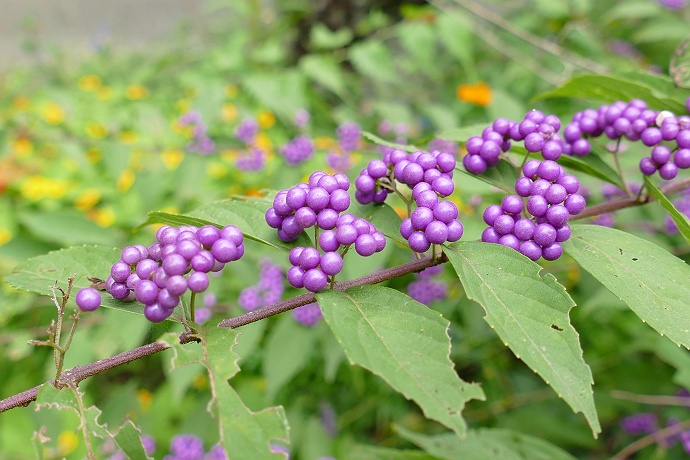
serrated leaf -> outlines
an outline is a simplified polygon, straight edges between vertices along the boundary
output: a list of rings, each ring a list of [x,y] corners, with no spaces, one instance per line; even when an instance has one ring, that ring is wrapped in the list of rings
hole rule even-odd
[[[239,370],[237,363],[238,356],[231,349],[236,343],[238,332],[232,329],[219,328],[214,325],[209,326],[205,325],[201,330],[204,365],[208,368],[211,388],[213,396],[209,406],[218,420],[221,444],[225,449],[230,460],[250,458],[258,460],[284,458],[282,454],[272,453],[269,446],[272,439],[289,444],[289,430],[283,406],[270,407],[259,412],[253,412],[248,409],[228,382]]]
[[[609,290],[620,299],[644,321],[661,334],[678,344],[690,349],[690,266],[660,247],[648,241],[619,230],[595,225],[571,225],[572,237],[562,245],[564,250],[585,270],[591,274]]]
[[[501,159],[497,166],[488,168],[483,174],[473,174],[466,171],[463,166],[456,167],[455,170],[465,175],[475,178],[509,193],[514,193],[514,185],[519,176],[514,166],[509,163],[508,161]]]
[[[106,279],[110,272],[111,265],[120,258],[120,250],[110,247],[85,245],[63,249],[28,259],[16,267],[13,273],[5,277],[5,281],[13,287],[43,295],[51,295],[51,288],[57,282],[62,289],[66,289],[68,277],[76,275],[73,285],[72,295],[73,297],[80,288],[89,287],[92,283],[86,278],[91,277]],[[140,304],[132,302],[121,302],[104,292],[102,296],[102,306],[143,314],[143,308]]]
[[[449,433],[434,435],[428,435],[420,434],[396,425],[395,430],[400,436],[423,449],[428,453],[438,458],[451,460],[462,459],[489,459],[514,460],[575,460],[575,458],[556,446],[541,439],[511,430],[494,428],[488,429],[470,430],[464,440],[460,440],[455,434]]]
[[[485,319],[514,354],[544,379],[574,411],[583,413],[595,435],[601,431],[593,399],[591,370],[584,360],[577,332],[570,323],[569,312],[575,304],[553,275],[540,276],[540,266],[512,249],[500,245],[477,242],[461,242],[449,246],[446,254],[458,275],[469,298],[478,302],[486,312]]]
[[[185,215],[156,212],[149,213],[147,221],[144,225],[155,223],[161,223],[178,226],[183,225],[213,225],[220,227],[227,225],[233,225],[239,228],[246,238],[289,252],[294,246],[311,246],[309,239],[303,232],[294,242],[286,243],[279,238],[275,229],[268,226],[265,221],[265,213],[272,205],[272,201],[267,199],[228,199],[221,201],[215,202],[192,211]]]
[[[34,432],[32,438],[32,443],[36,457],[36,460],[44,460],[44,445],[51,441],[45,434],[47,427],[44,425],[42,425],[38,432]]]
[[[317,337],[317,330],[310,328],[306,328],[300,325],[288,314],[280,317],[278,323],[270,332],[263,352],[263,374],[267,383],[267,395],[270,400],[274,398],[278,391],[300,371],[312,355]]]
[[[671,217],[682,236],[685,238],[686,242],[690,243],[690,221],[687,216],[680,212],[668,198],[650,181],[648,176],[644,176],[645,185],[651,194],[655,197],[657,202],[668,214]]]
[[[539,99],[559,97],[569,97],[589,99],[610,103],[621,100],[628,101],[636,98],[644,100],[652,110],[669,110],[675,113],[684,113],[684,107],[680,102],[665,95],[660,94],[655,90],[637,81],[633,80],[631,75],[624,77],[588,74],[582,74],[574,77],[558,88],[538,95],[534,99]]]
[[[68,410],[73,412],[80,418],[80,426],[76,429],[80,430],[85,426],[88,432],[103,439],[108,439],[111,435],[108,431],[106,426],[99,423],[98,418],[102,412],[95,406],[84,407],[80,399],[83,394],[77,394],[79,390],[68,386],[61,389],[58,389],[49,384],[44,384],[40,389],[37,395],[35,407],[37,411],[45,408],[49,409]]]
[[[426,417],[438,421],[454,431],[459,436],[464,436],[466,428],[461,412],[466,402],[472,399],[484,399],[484,393],[478,385],[466,383],[459,378],[450,359],[450,339],[448,335],[449,322],[436,312],[398,291],[380,286],[359,286],[344,292],[329,290],[316,294],[323,316],[342,347],[351,364],[356,364],[383,378],[391,387],[419,405]]]
[[[362,136],[375,144],[395,149],[399,149],[404,150],[408,152],[413,152],[418,151],[421,149],[413,145],[405,145],[387,141],[376,135],[370,132],[366,131],[362,131]]]
[[[146,453],[141,437],[141,431],[134,424],[131,420],[126,420],[120,428],[117,434],[113,436],[115,442],[128,459],[147,459],[151,458]]]

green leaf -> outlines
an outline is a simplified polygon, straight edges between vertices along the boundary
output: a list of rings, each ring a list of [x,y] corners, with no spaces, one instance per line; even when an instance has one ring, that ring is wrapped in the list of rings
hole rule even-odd
[[[651,194],[656,198],[657,202],[668,214],[673,220],[682,236],[685,238],[686,242],[690,243],[690,221],[687,216],[680,212],[666,196],[650,181],[648,176],[644,176],[645,185]]]
[[[436,137],[456,142],[463,143],[467,142],[468,139],[473,136],[481,136],[482,131],[487,127],[487,123],[478,123],[448,130],[437,134]]]
[[[294,246],[311,246],[309,239],[304,232],[294,242],[288,243],[282,241],[278,236],[276,230],[268,226],[265,221],[265,213],[272,205],[272,200],[256,198],[239,199],[235,198],[212,203],[192,211],[185,215],[156,212],[149,213],[147,221],[144,225],[155,223],[161,223],[178,226],[183,225],[214,225],[220,227],[227,225],[233,225],[239,228],[246,238],[289,252]]]
[[[690,267],[686,263],[655,244],[622,231],[595,225],[571,225],[572,237],[562,245],[564,249],[584,270],[589,272],[610,291],[625,303],[644,321],[661,334],[666,336],[678,345],[690,348],[690,306],[687,301],[690,297]]]
[[[355,207],[352,212],[356,215],[364,218],[375,225],[376,229],[382,233],[387,237],[403,245],[407,245],[407,241],[400,235],[400,227],[402,220],[392,207],[384,203],[380,204],[362,205],[355,202]]]
[[[316,47],[322,49],[331,49],[340,48],[346,45],[352,41],[353,37],[352,31],[347,28],[342,28],[336,31],[332,31],[325,25],[321,23],[317,23],[311,28],[310,35],[310,42]]]
[[[625,189],[623,181],[617,172],[596,153],[593,152],[588,155],[583,157],[567,155],[562,155],[557,162],[563,166],[575,170],[605,181],[615,185],[619,188]]]
[[[336,94],[342,98],[346,95],[346,87],[341,65],[339,61],[332,55],[321,55],[309,54],[301,58],[299,62],[299,66],[309,78]]]
[[[77,430],[81,430],[85,426],[88,432],[103,439],[107,439],[111,436],[106,427],[98,422],[98,418],[102,412],[95,406],[84,407],[82,399],[83,394],[79,390],[68,387],[58,389],[49,384],[44,384],[39,391],[36,400],[36,411],[44,408],[51,409],[66,410],[74,412],[80,418],[80,424]]]
[[[389,147],[395,149],[399,149],[404,150],[411,153],[421,149],[413,145],[404,145],[391,142],[387,141],[376,135],[370,132],[366,131],[362,131],[362,136],[368,140],[378,145]]]
[[[332,290],[324,291],[316,295],[324,317],[343,349],[351,364],[356,364],[383,378],[391,387],[419,405],[426,417],[438,421],[454,431],[459,436],[464,436],[466,428],[461,412],[466,402],[472,399],[484,399],[484,393],[478,385],[465,383],[459,378],[449,357],[450,349],[450,339],[448,333],[449,322],[436,312],[396,290],[378,286],[360,286],[343,292]]]
[[[680,88],[689,89],[690,87],[690,37],[678,45],[671,60],[669,68],[669,73],[672,77],[675,84]]]
[[[437,460],[436,458],[424,452],[412,450],[401,450],[389,448],[370,446],[356,444],[354,445],[348,445],[342,449],[342,455],[338,457],[344,460]]]
[[[227,381],[240,371],[237,362],[238,357],[232,350],[239,332],[232,329],[222,328],[211,325],[202,327],[202,342],[204,363],[208,370],[213,397],[210,406],[214,415],[218,418],[220,438],[230,460],[250,458],[258,460],[284,458],[281,454],[271,453],[269,443],[273,440],[289,443],[289,430],[283,406],[271,407],[255,413],[248,409]]]
[[[451,433],[432,435],[425,435],[408,430],[396,424],[395,430],[401,437],[413,443],[435,457],[451,460],[462,459],[489,459],[514,460],[575,460],[575,458],[561,449],[541,439],[511,430],[494,428],[488,429],[470,430],[464,440],[460,440],[455,434]]]
[[[44,424],[39,430],[33,434],[32,439],[32,443],[37,460],[44,460],[44,455],[45,445],[51,440],[45,434],[46,430],[46,426]]]
[[[631,37],[634,42],[643,44],[668,41],[673,42],[678,42],[684,39],[688,36],[688,24],[685,20],[675,21],[671,21],[666,18],[659,18],[637,27]]]
[[[5,281],[15,288],[45,295],[51,295],[51,287],[57,283],[63,289],[67,289],[67,281],[69,277],[76,275],[73,285],[72,296],[81,288],[88,287],[92,284],[87,278],[92,277],[106,279],[110,272],[111,265],[120,258],[120,250],[111,247],[83,245],[51,252],[27,260],[16,267],[13,273],[5,277]],[[143,308],[140,304],[117,301],[106,293],[102,297],[102,306],[143,314]]]
[[[478,302],[486,312],[485,319],[507,346],[534,371],[541,376],[574,411],[583,413],[595,436],[600,430],[592,393],[592,374],[583,357],[578,334],[570,323],[569,312],[575,304],[553,275],[540,276],[540,266],[512,249],[500,245],[477,242],[461,242],[448,247],[446,253],[461,281],[468,297]]]
[[[612,103],[619,100],[628,101],[636,98],[644,100],[652,110],[669,110],[675,113],[684,113],[684,107],[680,102],[664,94],[660,94],[653,88],[632,79],[632,74],[625,77],[586,74],[573,77],[559,88],[537,95],[534,99],[541,99],[559,97],[571,97],[595,100],[607,103]]]
[[[120,428],[117,434],[113,438],[116,443],[128,459],[147,459],[152,458],[147,456],[141,437],[141,431],[134,424],[131,420],[126,420]]]
[[[359,42],[349,47],[349,57],[353,65],[358,72],[376,81],[384,83],[391,83],[397,81],[398,75],[395,69],[394,61],[389,48],[379,40],[374,38],[369,38],[368,40]]]
[[[54,212],[45,211],[41,212],[21,212],[18,216],[19,221],[33,234],[46,241],[57,243],[61,245],[90,244],[109,244],[116,238],[113,230],[100,227],[93,222],[85,218],[84,214],[75,210],[62,209]]]
[[[604,16],[604,20],[609,23],[621,20],[641,19],[658,16],[660,8],[659,5],[654,2],[650,2],[647,0],[638,0],[636,1],[628,1],[618,3],[607,12]]]
[[[314,346],[317,339],[317,330],[310,328],[306,328],[297,323],[288,313],[280,317],[277,325],[270,333],[264,349],[263,358],[263,372],[267,385],[267,397],[272,400],[279,390],[299,372],[310,358],[314,350]]]
[[[514,166],[505,160],[501,159],[497,166],[489,168],[483,173],[478,175],[467,172],[462,166],[455,167],[455,171],[482,181],[509,193],[514,193],[514,185],[519,176]]]

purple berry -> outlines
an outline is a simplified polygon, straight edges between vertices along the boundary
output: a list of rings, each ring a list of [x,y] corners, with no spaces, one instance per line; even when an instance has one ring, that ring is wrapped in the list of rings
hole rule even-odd
[[[537,261],[542,255],[542,248],[537,244],[533,241],[530,240],[521,242],[519,249],[519,252],[527,257],[533,261]]]
[[[481,236],[481,240],[482,242],[493,243],[498,243],[500,236],[495,230],[493,227],[487,227],[483,232]]]
[[[516,221],[514,225],[513,232],[521,241],[526,241],[532,239],[534,230],[536,226],[532,220],[527,218],[523,218]]]
[[[369,256],[375,253],[377,246],[376,241],[372,235],[368,234],[360,234],[357,238],[355,242],[355,249],[358,254],[362,256]],[[426,209],[425,207],[421,209]]]
[[[645,157],[640,160],[639,167],[640,171],[645,175],[650,176],[654,174],[657,171],[658,167],[649,157]]]
[[[545,247],[550,245],[554,243],[556,239],[557,233],[556,229],[552,225],[547,223],[543,223],[536,226],[534,230],[533,235],[534,242],[540,246]]]
[[[209,278],[207,274],[202,272],[195,272],[189,275],[187,282],[189,290],[195,293],[199,293],[205,291],[208,287],[210,282]],[[172,291],[171,294],[175,294]]]
[[[288,281],[292,286],[296,288],[300,288],[304,287],[303,279],[305,272],[303,269],[298,266],[292,266],[287,272],[287,277]]]
[[[512,234],[507,234],[499,237],[498,243],[504,246],[509,247],[517,251],[519,251],[520,246],[520,242],[516,236]]]
[[[448,233],[447,240],[449,242],[453,242],[457,241],[462,237],[464,232],[464,228],[461,222],[455,219],[447,224]]]
[[[168,278],[165,288],[172,294],[178,296],[183,295],[186,291],[188,287],[188,283],[187,279],[180,275],[175,275]]]
[[[644,145],[649,146],[653,146],[660,143],[662,140],[662,136],[661,132],[658,128],[654,127],[647,127],[641,134],[640,138]]]
[[[213,243],[211,248],[211,252],[213,256],[218,262],[225,263],[237,260],[238,251],[236,245],[229,241],[225,239],[220,239]],[[166,270],[166,273],[172,274]],[[183,274],[181,273],[174,273],[177,274]],[[164,262],[165,265],[165,259]]]
[[[524,207],[523,201],[519,196],[513,195],[508,195],[503,198],[502,202],[501,207],[503,211],[509,214],[517,214],[521,213]]]
[[[555,242],[549,246],[542,248],[542,256],[545,260],[552,261],[557,259],[561,256],[563,252],[561,244],[557,242]]]
[[[342,257],[339,253],[335,252],[325,252],[321,258],[320,265],[322,271],[327,275],[333,276],[339,274],[343,267],[343,261]]]
[[[424,232],[420,231],[414,231],[410,236],[408,240],[409,245],[412,250],[419,253],[423,253],[429,249],[431,245]]]
[[[86,288],[80,289],[75,298],[75,301],[78,307],[83,311],[93,311],[99,308],[102,299],[99,291],[94,288]]]
[[[554,205],[549,208],[546,213],[546,220],[557,229],[561,227],[568,222],[570,215],[568,211],[564,206],[560,205]]]
[[[572,194],[566,199],[564,204],[566,208],[571,215],[576,215],[580,213],[584,209],[586,205],[586,201],[584,197],[579,194],[576,193]]]
[[[308,290],[312,292],[319,292],[324,289],[328,281],[327,275],[319,268],[314,268],[305,272],[302,280],[304,287]]]
[[[499,216],[503,215],[503,210],[501,206],[493,204],[487,207],[484,212],[483,215],[484,222],[489,226],[493,226],[495,221]]]
[[[172,310],[163,308],[159,304],[155,303],[144,307],[144,315],[148,321],[155,323],[160,323],[166,319],[172,314]]]
[[[426,227],[425,231],[425,235],[430,243],[435,244],[441,244],[446,242],[448,237],[448,226],[444,223],[440,221],[433,221]]]

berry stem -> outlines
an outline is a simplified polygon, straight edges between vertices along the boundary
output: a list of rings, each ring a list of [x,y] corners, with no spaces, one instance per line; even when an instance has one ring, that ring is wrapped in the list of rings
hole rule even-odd
[[[624,178],[624,174],[620,163],[619,152],[621,141],[620,137],[616,142],[616,147],[612,153],[614,160],[616,171],[621,179],[624,187],[624,190],[629,197],[631,194],[630,190]],[[638,198],[639,200],[639,195]]]
[[[190,298],[190,309],[189,307],[190,313],[190,318],[191,322],[195,322],[195,305],[196,293],[192,291]]]
[[[685,421],[657,431],[635,441],[627,446],[612,457],[612,460],[623,460],[627,459],[636,452],[650,445],[657,443],[674,436],[690,428],[690,420]]]

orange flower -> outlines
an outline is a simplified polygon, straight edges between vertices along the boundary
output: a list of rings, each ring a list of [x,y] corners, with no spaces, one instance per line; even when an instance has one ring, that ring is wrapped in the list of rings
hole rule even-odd
[[[456,91],[457,97],[460,101],[471,103],[484,107],[488,106],[492,101],[493,97],[491,87],[485,82],[479,82],[474,84],[463,84],[459,85]]]

